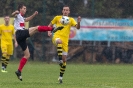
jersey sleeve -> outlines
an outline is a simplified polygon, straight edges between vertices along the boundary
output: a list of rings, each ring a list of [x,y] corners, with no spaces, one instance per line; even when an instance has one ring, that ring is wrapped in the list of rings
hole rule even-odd
[[[57,22],[57,16],[55,16],[51,22],[52,24],[56,24]]]
[[[19,14],[18,15],[17,13],[15,18],[18,18]]]
[[[0,34],[1,36],[2,25],[0,25]]]
[[[76,26],[77,24],[77,22],[73,19],[75,18],[71,18],[71,26]]]

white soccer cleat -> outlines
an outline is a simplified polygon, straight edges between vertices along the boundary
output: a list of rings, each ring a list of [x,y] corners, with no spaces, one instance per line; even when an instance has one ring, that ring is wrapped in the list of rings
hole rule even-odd
[[[58,80],[60,84],[63,83],[62,78],[63,77],[59,77]]]

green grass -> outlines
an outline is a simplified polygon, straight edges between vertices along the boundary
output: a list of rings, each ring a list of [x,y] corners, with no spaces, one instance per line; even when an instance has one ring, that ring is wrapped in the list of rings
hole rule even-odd
[[[65,73],[64,75],[63,84],[59,84],[57,80],[59,73],[59,67],[57,63],[53,64],[49,64],[42,62],[28,62],[23,70],[22,77],[23,75],[23,81],[19,81],[16,76],[14,72],[15,72],[18,66],[18,62],[14,62],[12,60],[8,66],[8,73],[0,73],[0,88],[132,88],[133,86],[133,66],[130,64],[89,64],[67,64],[67,68]]]

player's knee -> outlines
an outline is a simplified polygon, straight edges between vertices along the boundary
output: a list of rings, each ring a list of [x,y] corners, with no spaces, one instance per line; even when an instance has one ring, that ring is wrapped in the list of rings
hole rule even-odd
[[[62,42],[59,38],[57,41],[57,44],[62,44]]]

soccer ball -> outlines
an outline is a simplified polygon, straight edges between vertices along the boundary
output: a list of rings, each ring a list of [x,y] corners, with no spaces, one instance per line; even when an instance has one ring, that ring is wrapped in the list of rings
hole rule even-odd
[[[69,17],[65,16],[62,16],[61,21],[60,19],[61,24],[66,25],[69,23]]]

